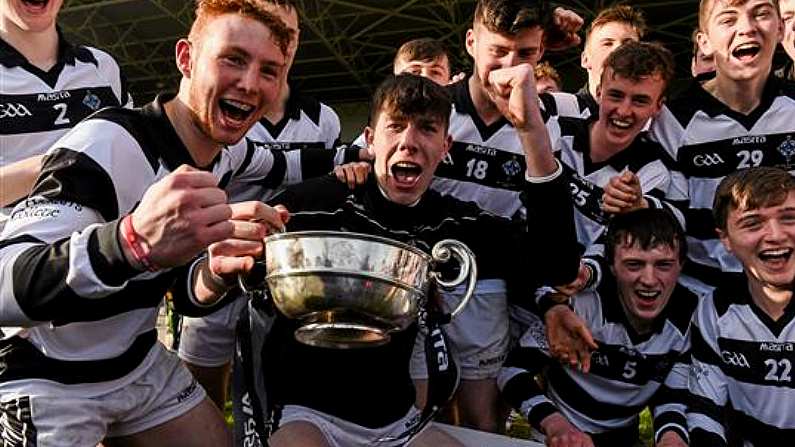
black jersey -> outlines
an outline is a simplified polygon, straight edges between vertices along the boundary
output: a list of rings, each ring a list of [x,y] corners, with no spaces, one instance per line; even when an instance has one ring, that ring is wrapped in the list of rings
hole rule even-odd
[[[677,285],[668,304],[655,322],[652,332],[640,335],[632,328],[618,297],[614,278],[609,274],[596,290],[580,293],[572,301],[575,312],[587,323],[599,348],[591,354],[591,372],[583,373],[563,366],[550,358],[542,321],[536,318],[507,359],[498,377],[498,384],[505,398],[536,427],[547,415],[559,410],[572,424],[600,441],[597,445],[629,445],[637,440],[638,414],[648,405],[652,409],[656,441],[668,430],[676,430],[686,441],[685,399],[687,387],[689,344],[689,324],[699,299],[684,287]],[[550,367],[544,373],[547,385],[546,396],[536,384],[534,377],[546,367]],[[627,436],[635,438],[628,443],[615,441],[617,437],[625,442]]]
[[[289,225],[290,230],[336,230],[378,235],[408,243],[426,252],[441,239],[452,238],[465,243],[475,252],[480,278],[502,278],[512,274],[521,274],[524,282],[535,283],[547,279],[555,283],[557,274],[571,277],[577,266],[577,256],[571,257],[574,233],[566,183],[561,176],[549,182],[536,184],[525,183],[524,193],[528,199],[523,201],[533,216],[544,216],[532,229],[484,211],[472,203],[465,203],[429,190],[414,207],[399,205],[387,200],[371,175],[367,183],[352,191],[334,178],[318,178],[289,188],[270,202],[285,205],[292,213]],[[409,372],[409,362],[416,337],[416,325],[392,335],[391,341],[383,346],[351,350],[324,349],[300,344],[293,335],[298,323],[278,315],[266,343],[265,359],[264,365],[271,380],[270,401],[283,405],[303,405],[369,428],[385,426],[404,416],[414,402],[415,395]],[[531,264],[539,259],[531,255],[538,252],[548,253],[543,266]]]
[[[117,64],[109,54],[95,48],[70,45],[59,32],[58,57],[55,66],[46,72],[34,66],[20,53],[0,38],[0,166],[42,154],[59,138],[84,118],[102,108],[110,106],[133,105],[125,81]]]
[[[166,291],[188,268],[165,269],[154,273],[133,271],[124,259],[116,234],[120,218],[132,211],[150,186],[183,164],[196,165],[163,111],[162,103],[171,98],[161,95],[156,101],[140,109],[107,108],[86,119],[56,143],[46,156],[42,172],[30,197],[16,206],[12,212],[0,244],[0,326],[25,326],[11,342],[20,349],[0,350],[0,365],[13,364],[15,368],[0,368],[0,379],[41,377],[74,382],[93,381],[99,375],[105,380],[122,376],[139,364],[141,351],[144,355],[156,340],[153,336],[158,306]],[[248,140],[224,148],[208,168],[218,179],[221,189],[236,181],[255,180],[277,185],[287,177],[283,155],[277,151],[256,150]],[[186,315],[208,313],[213,307],[194,309],[185,293],[174,296],[186,298]],[[330,166],[334,152],[318,151],[326,155]],[[45,359],[52,368],[42,368]],[[31,355],[19,357],[23,351]]]
[[[705,90],[700,83],[695,82],[677,99],[665,106],[651,127],[651,136],[664,146],[676,162],[668,198],[680,208],[685,215],[689,257],[691,261],[684,266],[686,272],[713,286],[719,284],[720,272],[741,272],[742,268],[738,260],[725,249],[718,239],[712,214],[713,201],[718,184],[727,175],[739,169],[760,166],[773,166],[795,171],[795,99],[795,85],[770,76],[765,87],[760,103],[754,111],[747,115],[733,111]]]
[[[795,362],[795,304],[790,303],[778,321],[773,320],[752,301],[746,280],[744,276],[733,281],[724,282],[708,297],[701,301],[694,317],[692,333],[692,365],[688,386],[693,398],[687,413],[692,446],[725,446],[727,429],[742,438],[746,445],[765,446],[789,442],[795,432],[795,386],[793,366]]]

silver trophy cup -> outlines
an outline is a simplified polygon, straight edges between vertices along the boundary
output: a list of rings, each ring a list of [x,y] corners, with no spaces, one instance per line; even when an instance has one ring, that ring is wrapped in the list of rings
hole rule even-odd
[[[460,313],[471,297],[478,276],[474,255],[463,243],[453,240],[442,240],[435,245],[430,256],[417,248],[386,238],[362,234],[328,231],[304,231],[273,235],[265,239],[265,253],[266,281],[274,304],[286,317],[300,320],[301,324],[294,334],[297,340],[309,345],[343,349],[384,344],[389,340],[391,332],[403,330],[413,323],[425,305],[432,281],[444,290],[452,290],[466,282],[466,289],[459,303],[451,313],[451,318]],[[440,266],[454,260],[458,265],[458,275],[448,282],[437,272]]]

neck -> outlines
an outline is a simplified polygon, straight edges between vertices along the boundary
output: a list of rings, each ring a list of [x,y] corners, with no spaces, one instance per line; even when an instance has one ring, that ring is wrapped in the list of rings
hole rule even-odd
[[[597,95],[596,90],[598,85],[600,81],[599,77],[594,75],[592,80],[592,77],[589,73],[588,86],[587,84],[588,90],[589,92],[592,97],[596,98]]]
[[[163,105],[166,114],[183,144],[185,145],[192,159],[198,167],[205,167],[210,165],[221,149],[222,145],[212,141],[204,131],[195,124],[194,114],[178,95],[173,99]]]
[[[792,298],[793,293],[790,288],[783,289],[779,287],[775,287],[757,280],[749,275],[749,289],[753,302],[769,316],[775,321],[782,317]]]
[[[769,75],[753,79],[738,81],[730,79],[718,72],[715,78],[704,83],[704,88],[717,99],[733,110],[745,114],[750,114],[761,102],[763,91]]]
[[[596,163],[605,161],[626,148],[610,144],[606,138],[604,126],[600,120],[591,124],[589,132],[590,140],[590,150],[589,155],[591,161]]]
[[[33,65],[42,70],[47,71],[56,64],[58,56],[58,34],[54,24],[45,30],[40,32],[25,31],[21,29],[7,18],[4,17],[0,19],[0,37],[18,51]]]
[[[287,104],[290,94],[290,88],[286,81],[284,81],[280,89],[278,98],[264,114],[264,116],[271,124],[275,124],[281,121],[285,117]]]
[[[500,119],[502,115],[487,94],[476,72],[470,77],[468,82],[469,90],[476,112],[484,123],[488,125],[492,124]]]

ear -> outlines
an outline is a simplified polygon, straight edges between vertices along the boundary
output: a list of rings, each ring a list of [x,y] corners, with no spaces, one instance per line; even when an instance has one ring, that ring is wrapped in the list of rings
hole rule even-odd
[[[545,52],[544,39],[541,39],[541,44],[540,42],[539,48],[535,61],[532,65],[535,66],[543,57]]]
[[[366,144],[368,149],[372,152],[372,146],[374,138],[374,131],[369,125],[365,127],[364,132],[364,136]]]
[[[192,46],[189,40],[183,38],[178,40],[175,47],[176,57],[176,64],[178,69],[184,78],[190,79],[192,74],[191,49]]]
[[[453,139],[452,135],[448,133],[445,139],[444,144],[443,151],[440,152],[440,161],[444,159],[448,153],[452,146],[453,140]]]
[[[588,70],[592,67],[591,66],[588,55],[587,56],[587,51],[585,48],[581,53],[580,61],[582,69]]]
[[[721,242],[724,246],[728,252],[733,253],[732,246],[731,242],[726,231],[725,230],[717,229],[716,227],[716,231],[718,235]]]
[[[595,100],[596,98],[597,102],[601,104],[601,96],[602,92],[601,81],[596,87],[596,95]]]
[[[469,55],[474,58],[475,56],[474,48],[475,44],[475,32],[473,28],[469,28],[466,34],[465,40],[465,44],[466,50]]]
[[[705,56],[709,56],[715,53],[713,49],[709,40],[707,34],[702,31],[699,31],[696,36],[699,47],[701,51]]]

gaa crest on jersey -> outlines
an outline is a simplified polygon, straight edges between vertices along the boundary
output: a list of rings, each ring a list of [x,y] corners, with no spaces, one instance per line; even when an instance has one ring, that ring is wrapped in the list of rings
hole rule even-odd
[[[789,168],[791,164],[791,160],[794,155],[795,157],[795,142],[789,134],[784,141],[779,145],[777,149],[780,154],[785,158],[787,168]]]
[[[85,106],[94,111],[98,111],[102,104],[101,99],[96,95],[89,90],[88,90],[82,102]]]
[[[24,104],[20,103],[0,103],[0,119],[9,118],[17,118],[33,116],[31,112]]]

